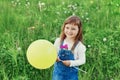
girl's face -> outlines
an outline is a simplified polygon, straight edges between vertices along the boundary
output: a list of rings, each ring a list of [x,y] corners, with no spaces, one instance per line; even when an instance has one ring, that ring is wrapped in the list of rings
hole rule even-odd
[[[74,40],[78,33],[79,29],[77,25],[70,24],[66,24],[64,30],[64,34],[65,32],[66,37]]]

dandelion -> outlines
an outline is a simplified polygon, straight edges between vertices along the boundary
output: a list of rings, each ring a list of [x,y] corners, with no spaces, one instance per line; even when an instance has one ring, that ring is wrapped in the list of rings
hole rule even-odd
[[[19,2],[19,0],[16,1]]]
[[[113,5],[113,2],[111,0],[110,4]]]
[[[65,15],[67,12],[68,11],[64,11]]]
[[[14,1],[11,1],[12,4],[14,4]]]
[[[88,45],[88,48],[92,47],[90,46],[92,45]]]
[[[83,18],[84,18],[84,16],[80,16]]]
[[[11,1],[13,7],[15,7],[17,4],[17,2]]]
[[[69,8],[72,10],[76,10],[77,9],[76,4],[74,5],[70,5],[72,4],[68,5],[68,9]]]
[[[117,7],[119,7],[119,4],[116,4]]]
[[[72,7],[71,3],[69,6],[68,4],[68,8],[71,8]]]
[[[115,79],[110,79],[113,80]]]
[[[30,4],[30,2],[27,2],[28,7]]]
[[[105,38],[103,38],[103,41],[106,42],[108,40]]]
[[[20,1],[18,4],[19,5],[21,5]]]
[[[60,12],[56,12],[57,15],[60,15]]]
[[[86,12],[85,15],[88,15],[88,12]]]
[[[77,6],[76,2],[74,5]]]
[[[63,6],[65,3],[66,2],[62,2]]]
[[[46,4],[42,2],[42,4],[39,0],[38,5],[38,6],[41,12],[42,9],[45,5]]]
[[[75,6],[74,5],[72,9],[75,10],[78,8]]]
[[[42,3],[42,6],[46,5],[44,4],[46,3]]]
[[[90,3],[93,4],[93,1],[91,0]]]
[[[27,1],[28,2],[24,5],[28,8],[29,8],[30,4],[31,3]]]
[[[74,16],[75,14],[76,13],[71,14]]]
[[[86,18],[87,21],[89,21],[89,18]]]
[[[17,51],[21,51],[21,47],[19,47],[18,46]]]
[[[70,11],[67,11],[67,13],[70,13]]]
[[[28,30],[34,30],[36,28],[33,26],[31,27],[29,27]]]
[[[28,28],[28,33],[33,34],[35,30],[35,27],[33,26]]]

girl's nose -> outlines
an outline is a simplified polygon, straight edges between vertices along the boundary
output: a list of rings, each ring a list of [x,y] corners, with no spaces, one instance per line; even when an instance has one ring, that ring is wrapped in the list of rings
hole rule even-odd
[[[69,29],[68,32],[71,33],[71,29]]]

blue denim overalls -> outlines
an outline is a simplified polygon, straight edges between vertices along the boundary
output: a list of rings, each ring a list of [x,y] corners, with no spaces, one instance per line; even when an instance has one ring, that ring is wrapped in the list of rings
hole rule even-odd
[[[75,67],[71,67],[65,66],[60,60],[58,63],[57,61],[54,65],[53,75],[52,76],[52,80],[78,80],[78,69],[74,68]],[[60,48],[58,55],[58,57],[62,60],[74,60],[74,55],[71,50],[61,49]],[[61,46],[63,43],[62,41]]]

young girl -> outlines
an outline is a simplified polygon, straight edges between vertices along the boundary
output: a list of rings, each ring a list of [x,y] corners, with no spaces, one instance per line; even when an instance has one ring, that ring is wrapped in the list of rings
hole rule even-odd
[[[60,37],[61,38],[57,38],[54,44],[57,49],[58,53],[58,57],[55,64],[54,63],[54,68],[53,73],[52,80],[78,80],[78,66],[84,64],[86,60],[85,55],[86,48],[82,42],[82,25],[80,20],[79,17],[75,16],[71,16],[67,18],[64,23],[62,27],[62,31]]]

